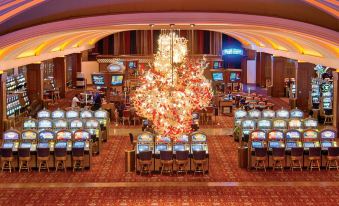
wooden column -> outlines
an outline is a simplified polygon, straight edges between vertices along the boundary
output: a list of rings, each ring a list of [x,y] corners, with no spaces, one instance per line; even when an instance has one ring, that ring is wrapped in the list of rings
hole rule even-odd
[[[2,139],[4,130],[4,121],[7,117],[6,114],[7,110],[6,107],[7,103],[6,86],[6,73],[0,73],[0,94],[2,98],[0,100],[0,139]]]
[[[306,111],[309,109],[310,93],[312,89],[311,86],[311,82],[312,78],[315,74],[314,68],[315,66],[314,64],[305,62],[298,62],[298,66],[296,74],[296,90],[297,94],[296,95],[297,99],[296,106],[300,109]]]
[[[241,83],[243,84],[247,84],[247,59],[245,56],[243,59],[242,57],[241,64],[241,71],[242,69],[241,74]]]
[[[56,87],[59,88],[61,98],[65,98],[66,86],[66,75],[65,58],[63,57],[57,57],[53,59],[54,69],[54,78],[56,83]]]
[[[39,64],[31,64],[27,65],[27,88],[28,96],[30,100],[38,99],[42,100],[43,98],[43,71]]]
[[[282,57],[274,57],[273,60],[273,82],[272,93],[272,97],[283,97],[284,95],[284,79],[287,78],[295,78],[296,76],[296,69],[298,65],[296,60],[289,59]]]
[[[272,55],[267,53],[259,52],[256,55],[256,85],[263,88],[267,86],[266,83],[266,79],[271,79],[272,61]]]
[[[82,71],[81,66],[81,53],[73,53],[75,54],[70,54],[65,57],[68,58],[67,64],[71,64],[70,65],[66,65],[66,69],[67,68],[71,67],[72,69],[72,86],[75,87],[76,85],[77,78],[76,77],[77,72],[81,72]]]
[[[333,95],[334,95],[333,106],[333,112],[334,116],[333,121],[333,125],[336,129],[338,133],[339,131],[339,98],[339,73],[335,71],[333,73],[333,86],[334,90]]]

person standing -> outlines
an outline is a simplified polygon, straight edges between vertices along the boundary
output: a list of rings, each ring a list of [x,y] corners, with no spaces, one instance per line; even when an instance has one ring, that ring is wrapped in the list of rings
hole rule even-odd
[[[79,105],[78,105],[80,102],[79,96],[81,95],[77,94],[73,97],[72,102],[72,103],[71,107],[74,108],[79,107]]]

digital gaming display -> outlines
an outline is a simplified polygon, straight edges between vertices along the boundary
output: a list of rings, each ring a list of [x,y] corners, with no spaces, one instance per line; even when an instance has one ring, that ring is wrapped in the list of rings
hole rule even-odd
[[[128,67],[131,69],[136,69],[137,67],[137,63],[134,61],[129,61],[128,63]]]
[[[156,142],[160,142],[169,143],[171,142],[171,138],[166,136],[157,136],[156,138]]]
[[[278,112],[277,110],[276,116],[279,118],[289,118],[289,112],[286,110],[279,110]]]
[[[140,133],[142,134],[138,135],[138,141],[141,142],[149,142],[153,141],[153,136],[149,133]]]
[[[214,69],[217,69],[221,67],[218,61],[214,61],[213,66]]]
[[[271,121],[267,120],[262,120],[258,121],[258,127],[271,127]]]
[[[79,120],[73,120],[72,122],[71,120],[70,127],[73,128],[79,128],[83,127],[83,122]]]
[[[286,127],[287,124],[286,121],[282,120],[277,120],[273,122],[273,126],[277,128],[282,128]]]
[[[246,111],[242,110],[237,110],[235,113],[235,117],[237,118],[241,118],[246,117],[247,113]]]
[[[213,81],[223,81],[223,73],[219,72],[215,73],[212,73],[212,77]]]
[[[306,119],[304,123],[306,127],[317,127],[318,123],[317,121],[312,119],[308,119],[307,121]]]
[[[25,142],[20,144],[20,148],[31,148],[31,146],[32,144],[28,142]]]
[[[290,120],[288,123],[290,128],[291,127],[301,127],[302,123],[301,121],[297,119],[292,119],[294,120]]]
[[[58,142],[55,144],[55,148],[66,148],[67,146],[67,142]]]
[[[4,133],[4,139],[7,140],[18,140],[19,138],[19,134],[16,132],[8,132]]]
[[[52,112],[52,118],[64,118],[65,116],[65,115],[64,111],[59,110],[57,111]]]
[[[39,133],[39,139],[46,140],[53,140],[54,139],[54,135],[53,132],[43,132]]]
[[[331,131],[327,130],[329,131],[325,131],[321,132],[321,138],[324,139],[335,139],[336,138],[335,133],[336,132]]]
[[[174,151],[185,151],[185,146],[183,145],[174,145]]]
[[[74,135],[74,139],[77,140],[86,140],[90,139],[90,134],[87,132],[76,132]]]
[[[85,147],[85,143],[83,142],[74,142],[73,145],[74,148],[84,148]]]
[[[262,113],[258,110],[250,110],[249,113],[249,117],[254,118],[259,118],[261,114]]]
[[[274,118],[275,116],[275,112],[272,110],[264,110],[262,113],[264,118]]]
[[[46,110],[41,110],[43,111],[39,111],[37,115],[39,119],[40,118],[49,118],[50,116],[50,112]]]
[[[197,142],[202,141],[206,141],[206,135],[204,134],[198,133],[193,135],[192,136],[192,141],[199,141]]]
[[[156,150],[159,151],[167,151],[167,145],[163,144],[158,144],[160,145],[156,145]]]
[[[58,132],[56,136],[56,139],[59,140],[71,140],[72,138],[72,134],[71,132],[61,131],[63,132]]]
[[[92,74],[92,79],[93,85],[100,86],[104,85],[105,84],[104,80],[104,76],[101,74]]]
[[[113,86],[121,86],[123,83],[123,75],[112,75],[112,79],[111,84]]]
[[[86,121],[86,127],[89,128],[95,128],[99,127],[99,122],[95,120],[90,120]]]
[[[199,144],[195,144],[197,145],[192,145],[192,150],[195,151],[203,151],[204,149],[203,145]]]
[[[270,141],[269,143],[269,147],[272,148],[279,148],[283,146],[284,145],[280,142],[276,141]]]
[[[304,132],[304,138],[308,138],[315,139],[317,138],[317,132],[313,131],[308,131]]]
[[[40,120],[38,124],[39,126],[39,128],[52,128],[52,122],[49,120]]]
[[[57,120],[59,121],[55,121],[54,124],[55,128],[67,128],[67,121],[63,120]]]
[[[96,118],[106,118],[108,113],[106,111],[102,110],[97,110],[99,111],[96,111],[94,115],[95,115]]]
[[[233,82],[240,81],[241,77],[240,79],[240,73],[238,72],[230,72],[230,81]]]
[[[180,136],[175,139],[175,142],[188,142],[189,140],[189,139],[188,135],[182,135]]]
[[[263,146],[262,142],[254,142],[256,141],[252,142],[252,148],[262,148]]]
[[[290,131],[286,133],[286,138],[289,139],[300,139],[300,135],[301,136],[299,132],[295,131]]]
[[[263,132],[258,131],[256,132],[252,132],[251,134],[251,138],[254,139],[260,139],[264,140],[266,137],[265,138],[265,133]]]
[[[22,133],[22,139],[29,140],[36,140],[37,138],[37,133],[32,131],[26,131]]]
[[[138,145],[138,151],[141,152],[146,151],[150,151],[150,149],[149,145]]]
[[[291,118],[302,118],[303,116],[303,112],[299,110],[295,110],[291,111],[291,115],[290,113]]]
[[[83,111],[80,113],[80,117],[83,118],[89,118],[93,117],[93,115],[91,111],[90,111],[84,110],[86,111]]]
[[[78,111],[76,111],[70,110],[72,111],[67,111],[66,113],[66,117],[69,118],[78,118],[79,116],[79,115]]]
[[[283,139],[283,132],[277,131],[272,131],[274,132],[270,132],[268,135],[268,138],[271,139]]]
[[[255,121],[251,120],[245,120],[243,121],[242,121],[241,125],[243,126],[241,127],[248,128],[254,128],[255,126]]]
[[[24,126],[22,127],[27,128],[35,128],[37,126],[35,121],[33,120],[25,120],[24,122]]]

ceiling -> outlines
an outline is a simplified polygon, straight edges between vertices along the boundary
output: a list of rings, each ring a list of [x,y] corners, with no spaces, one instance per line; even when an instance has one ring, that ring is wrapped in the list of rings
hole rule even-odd
[[[154,29],[169,28],[169,24],[174,23],[176,28],[185,29],[192,29],[189,24],[195,24],[194,29],[199,29],[223,32],[239,40],[247,48],[308,62],[339,68],[338,11],[339,3],[335,0],[274,0],[230,0],[226,1],[220,0],[210,0],[207,6],[205,0],[169,0],[167,4],[157,0],[56,0],[0,0],[0,53],[0,70],[6,69],[59,56],[82,51],[91,48],[100,39],[113,33],[127,30],[146,29],[151,29],[149,24],[155,24]]]

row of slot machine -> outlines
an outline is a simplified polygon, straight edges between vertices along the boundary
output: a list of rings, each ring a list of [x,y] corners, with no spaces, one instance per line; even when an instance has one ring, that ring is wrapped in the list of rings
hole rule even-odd
[[[267,148],[270,154],[273,148],[285,148],[286,155],[290,154],[291,148],[304,148],[304,166],[309,165],[306,161],[305,154],[307,157],[309,148],[314,147],[321,147],[322,153],[325,156],[329,147],[338,147],[338,142],[336,130],[328,129],[324,129],[319,132],[314,129],[308,129],[301,132],[298,130],[288,130],[285,132],[281,130],[270,130],[272,131],[256,130],[250,132],[249,157],[250,163],[252,157],[254,153],[255,148]],[[269,163],[273,163],[273,161],[269,161]],[[322,161],[323,165],[326,161]],[[253,166],[251,162],[249,165]]]
[[[22,74],[17,75],[19,76],[8,76],[6,80],[6,84],[7,100],[6,99],[7,106],[6,104],[7,113],[6,111],[7,116],[11,116],[15,114],[16,112],[21,111],[31,104],[30,103],[27,93],[26,88],[26,80],[24,75]]]
[[[151,151],[153,155],[154,159],[155,170],[159,169],[159,165],[160,151],[172,151],[175,156],[176,151],[189,151],[190,157],[192,157],[194,151],[206,151],[207,156],[208,158],[208,152],[207,135],[202,132],[198,131],[190,134],[184,134],[173,139],[173,140],[169,137],[162,136],[158,135],[148,132],[144,132],[138,135],[137,140],[136,153],[137,157],[139,153],[145,151]]]
[[[37,167],[36,160],[36,152],[38,148],[49,148],[50,152],[54,152],[56,148],[65,148],[67,151],[69,156],[71,155],[72,148],[84,148],[85,154],[85,167],[90,167],[91,151],[91,134],[85,130],[80,129],[73,132],[69,130],[61,130],[55,133],[54,131],[50,130],[43,130],[38,132],[34,130],[23,130],[22,132],[15,130],[7,130],[3,135],[3,141],[1,147],[4,148],[11,148],[15,155],[19,148],[30,148],[32,160],[31,165],[33,167]],[[53,167],[54,163],[53,157],[51,157],[49,166]],[[67,167],[71,167],[71,158],[69,157],[68,160]],[[16,161],[14,161],[15,165],[13,166],[16,167],[17,166]],[[14,155],[16,158],[18,156]]]

